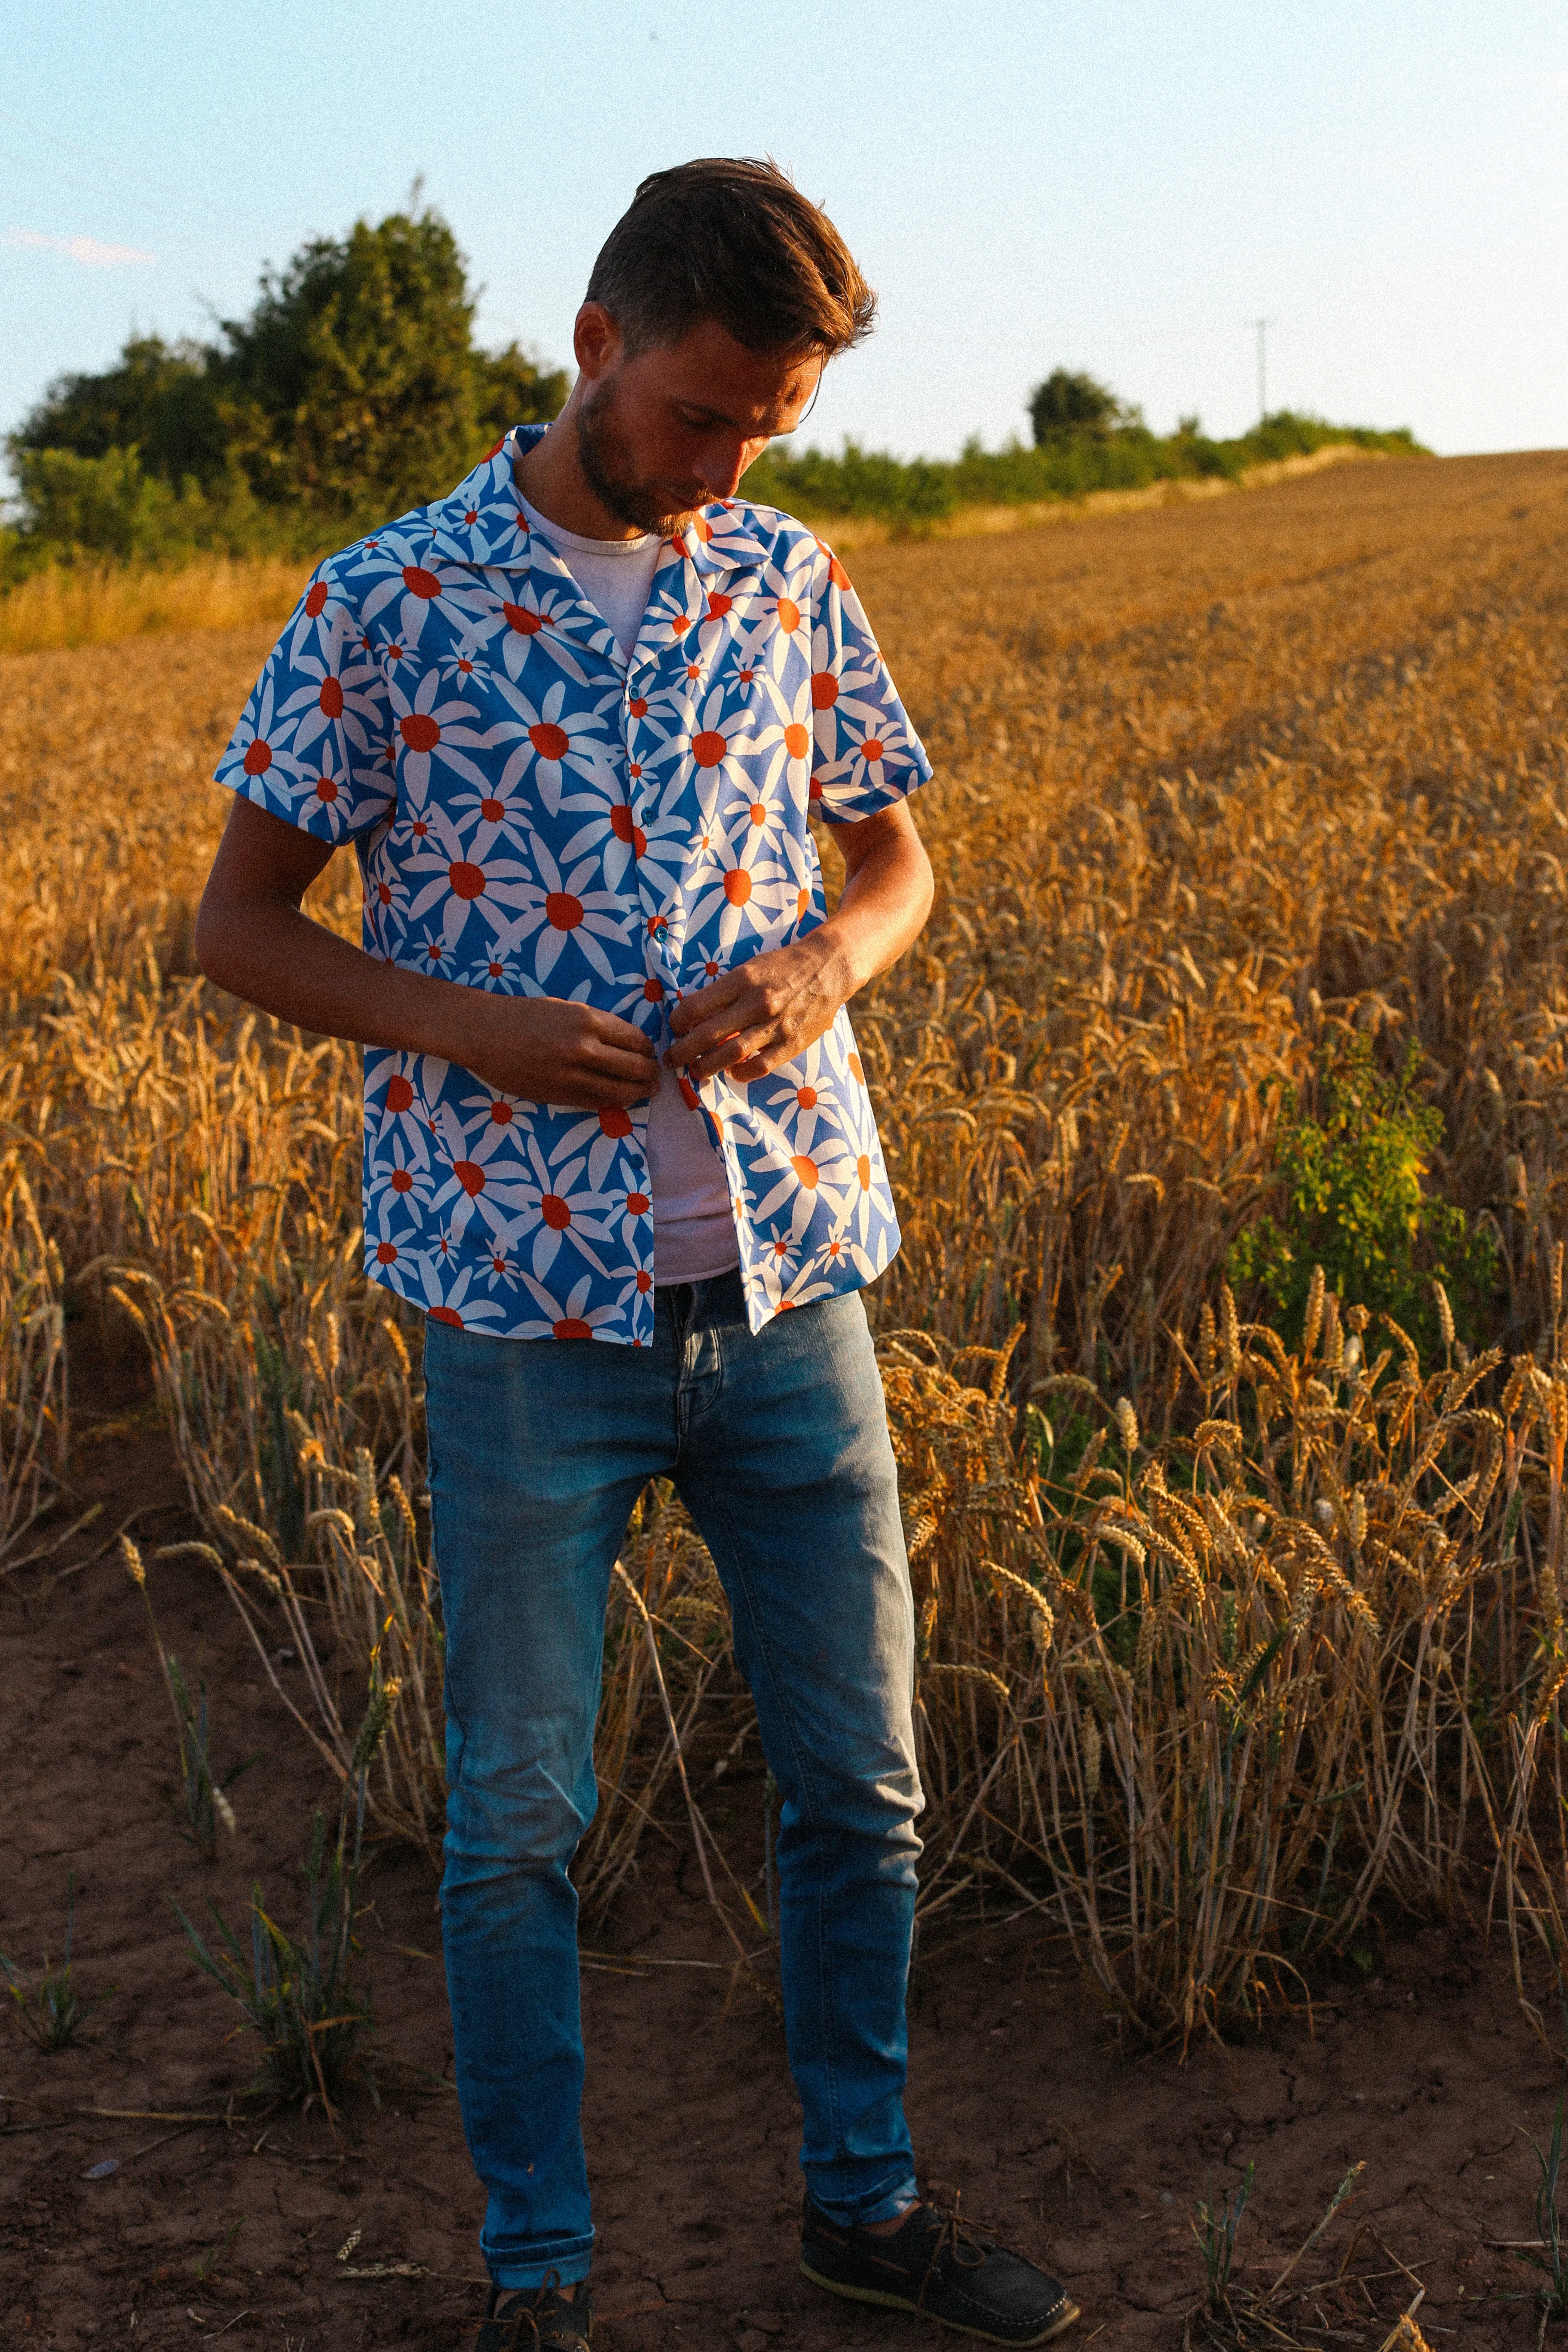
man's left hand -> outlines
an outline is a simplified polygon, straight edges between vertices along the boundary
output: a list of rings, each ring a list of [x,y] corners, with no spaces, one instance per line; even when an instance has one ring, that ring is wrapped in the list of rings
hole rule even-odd
[[[742,1082],[758,1078],[795,1057],[829,1029],[854,986],[847,958],[832,936],[829,925],[785,947],[758,955],[679,1003],[671,1019],[673,1042],[665,1058],[669,1066],[685,1071],[693,1084],[723,1072]]]

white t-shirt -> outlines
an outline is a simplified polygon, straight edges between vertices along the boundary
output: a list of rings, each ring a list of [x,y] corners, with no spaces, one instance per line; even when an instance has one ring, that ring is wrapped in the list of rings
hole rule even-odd
[[[678,1075],[660,1065],[658,1087],[650,1103],[647,1139],[655,1248],[655,1285],[708,1280],[738,1265],[739,1254],[726,1176],[700,1110],[688,1108]],[[575,582],[609,625],[628,660],[637,643],[662,542],[655,532],[626,541],[600,541],[566,530],[540,514],[524,497],[521,502],[530,526],[561,554]]]
[[[609,625],[628,661],[640,629],[662,542],[656,532],[624,541],[602,541],[570,532],[542,516],[525,497],[521,500],[531,531],[536,531],[562,555],[577,583]]]

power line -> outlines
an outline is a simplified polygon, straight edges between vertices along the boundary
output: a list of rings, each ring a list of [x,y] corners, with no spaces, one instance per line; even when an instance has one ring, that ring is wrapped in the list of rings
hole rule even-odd
[[[1259,422],[1267,416],[1266,338],[1268,328],[1279,322],[1274,318],[1260,318],[1243,322],[1256,331]]]

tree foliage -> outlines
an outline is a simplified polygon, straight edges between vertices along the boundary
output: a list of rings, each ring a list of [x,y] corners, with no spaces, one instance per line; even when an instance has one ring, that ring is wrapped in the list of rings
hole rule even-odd
[[[512,424],[552,417],[566,396],[565,374],[539,367],[514,343],[493,354],[473,344],[474,298],[455,235],[436,211],[411,207],[374,224],[360,219],[344,238],[313,238],[279,270],[266,269],[249,315],[221,322],[220,341],[167,344],[155,335],[132,337],[114,368],[58,379],[10,441],[32,532],[52,539],[73,520],[83,535],[73,542],[107,552],[142,551],[139,524],[175,498],[195,517],[196,498],[231,518],[247,499],[337,528],[370,523],[440,495]]]
[[[213,352],[196,342],[165,343],[157,334],[132,335],[115,365],[100,373],[71,373],[57,379],[9,441],[14,464],[28,455],[62,451],[89,461],[136,448],[144,471],[174,486],[189,478],[205,486],[225,471],[225,435],[218,413]]]
[[[1114,430],[1139,422],[1135,413],[1126,409],[1113,391],[1088,373],[1071,372],[1059,366],[1032,392],[1027,406],[1036,446],[1042,447],[1074,437],[1100,439]]]
[[[1160,481],[1210,478],[1237,480],[1251,467],[1339,444],[1402,457],[1424,454],[1409,430],[1342,426],[1282,410],[1237,438],[1218,442],[1195,430],[1158,436],[1139,420],[1100,435],[1065,433],[1035,448],[1017,442],[990,452],[972,439],[955,461],[903,460],[849,443],[837,456],[811,446],[793,455],[785,443],[763,453],[744,477],[744,495],[828,526],[837,516],[878,517],[900,534],[929,532],[965,506],[1024,505],[1079,499],[1099,491],[1142,488]]]

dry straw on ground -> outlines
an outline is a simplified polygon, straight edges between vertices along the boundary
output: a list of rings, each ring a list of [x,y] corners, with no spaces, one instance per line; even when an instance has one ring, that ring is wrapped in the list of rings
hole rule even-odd
[[[1292,1990],[1378,1916],[1489,1902],[1491,1866],[1527,1990],[1568,1920],[1558,1780],[1567,1375],[1561,1355],[1567,709],[1560,625],[1568,461],[1552,457],[1347,467],[1231,499],[1084,522],[1077,530],[865,551],[856,572],[941,777],[920,808],[941,888],[927,938],[858,1010],[907,1239],[874,1300],[921,1621],[919,1715],[930,1805],[924,1905],[1043,1906],[1120,2013],[1178,2036]],[[0,1502],[19,1526],[60,1467],[64,1367],[45,1343],[58,1309],[128,1316],[145,1338],[206,1537],[265,1653],[286,1623],[307,1666],[289,1696],[339,1769],[353,1742],[371,1650],[401,1699],[374,1791],[380,1822],[434,1849],[441,1799],[437,1654],[420,1470],[417,1329],[358,1276],[355,1056],[275,1032],[191,977],[190,915],[222,810],[205,778],[269,638],[256,627],[5,661],[0,743],[12,845],[1,950],[10,1246],[41,1320],[0,1336]],[[1332,1024],[1419,1045],[1447,1136],[1436,1181],[1497,1232],[1502,1281],[1494,1350],[1421,1364],[1403,1335],[1323,1300],[1294,1351],[1228,1297],[1221,1271],[1268,1171],[1274,1079],[1300,1076]],[[612,1597],[599,1815],[581,1872],[591,1897],[624,1882],[651,1805],[688,1817],[721,1905],[745,1937],[758,1900],[701,1825],[712,1760],[743,1724],[712,1567],[667,1496],[648,1496]],[[326,877],[327,919],[355,922],[353,871]]]

